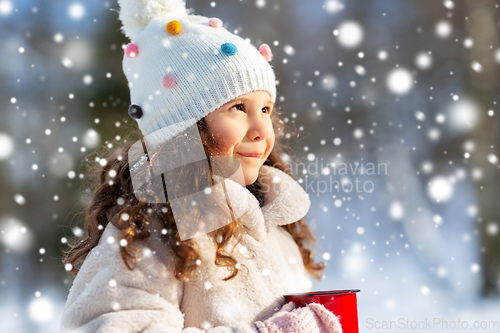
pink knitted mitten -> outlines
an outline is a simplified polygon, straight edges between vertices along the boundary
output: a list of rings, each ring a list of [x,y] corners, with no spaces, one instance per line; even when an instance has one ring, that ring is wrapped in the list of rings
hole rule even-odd
[[[337,316],[326,309],[323,305],[316,303],[312,303],[308,304],[304,307],[298,307],[294,302],[289,302],[270,318],[263,321],[258,321],[253,324],[257,332],[270,333],[290,333],[294,332],[309,333],[342,333],[342,328]]]

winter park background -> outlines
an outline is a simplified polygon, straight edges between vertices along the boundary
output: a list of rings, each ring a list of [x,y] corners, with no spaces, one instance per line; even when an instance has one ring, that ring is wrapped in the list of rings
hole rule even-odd
[[[498,332],[500,317],[500,205],[500,105],[500,0],[270,0],[186,0],[198,15],[221,17],[226,28],[250,39],[253,44],[268,43],[276,56],[272,62],[278,77],[278,101],[289,125],[296,126],[301,135],[289,138],[295,153],[309,172],[296,168],[313,204],[306,218],[316,235],[315,259],[327,264],[321,284],[313,280],[313,290],[357,289],[360,332],[415,331],[420,329],[443,332],[472,328],[476,320],[482,328],[473,332]],[[81,211],[91,197],[84,187],[85,158],[100,163],[93,150],[121,139],[131,127],[128,88],[121,68],[123,45],[129,42],[119,31],[116,0],[55,1],[39,0],[0,0],[0,40],[2,54],[0,64],[0,332],[56,332],[72,279],[61,262],[68,241],[83,236]],[[383,322],[403,320],[404,327],[390,330],[382,328]],[[426,321],[447,320],[449,328],[423,326]]]

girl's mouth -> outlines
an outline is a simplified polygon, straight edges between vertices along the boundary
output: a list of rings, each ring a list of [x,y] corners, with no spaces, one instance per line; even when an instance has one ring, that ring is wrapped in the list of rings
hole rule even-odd
[[[245,157],[249,157],[260,158],[262,155],[262,153],[255,154],[249,153],[244,153],[246,154],[241,153],[237,153],[240,155]]]

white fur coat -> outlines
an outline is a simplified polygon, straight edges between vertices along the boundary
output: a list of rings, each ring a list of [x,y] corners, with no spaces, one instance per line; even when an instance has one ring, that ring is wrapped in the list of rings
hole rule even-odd
[[[227,281],[221,280],[230,274],[227,268],[214,265],[215,248],[206,235],[195,238],[199,244],[203,265],[189,284],[176,280],[173,274],[170,249],[160,240],[158,230],[151,228],[151,236],[136,243],[142,251],[135,270],[129,270],[122,261],[118,241],[111,242],[119,236],[119,231],[109,222],[98,244],[88,255],[70,289],[62,320],[61,333],[99,332],[104,333],[121,332],[166,333],[170,332],[199,333],[204,329],[211,333],[240,332],[253,333],[252,322],[269,318],[285,304],[284,294],[310,291],[312,283],[304,267],[300,252],[291,235],[279,226],[295,222],[306,215],[311,204],[308,195],[297,182],[279,169],[264,165],[259,170],[259,179],[264,175],[277,181],[265,195],[264,206],[260,208],[257,200],[248,189],[230,180],[226,180],[226,187],[232,207],[246,227],[246,233],[232,254],[239,262],[249,268],[249,274],[243,266],[235,278]]]

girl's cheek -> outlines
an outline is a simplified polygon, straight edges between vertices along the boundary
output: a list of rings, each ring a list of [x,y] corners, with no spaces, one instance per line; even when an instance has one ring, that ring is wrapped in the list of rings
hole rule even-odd
[[[272,123],[271,123],[268,128],[269,130],[269,138],[273,143],[274,145],[275,137],[275,133],[274,128]]]
[[[239,142],[239,135],[236,133],[229,131],[219,131],[216,136],[216,140],[220,150],[221,151],[225,153],[232,153],[233,149]]]
[[[229,146],[233,146],[242,140],[245,134],[243,128],[245,124],[236,120],[238,119],[231,119],[229,117],[224,119],[221,123],[220,132],[223,139],[225,145]]]
[[[239,136],[232,134],[234,133],[229,133],[225,138],[224,142],[224,146],[230,149],[233,149],[240,141],[240,140]]]

